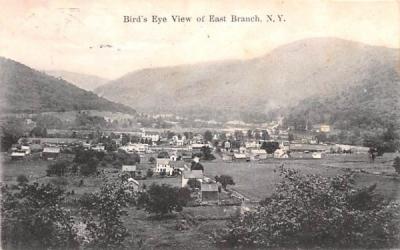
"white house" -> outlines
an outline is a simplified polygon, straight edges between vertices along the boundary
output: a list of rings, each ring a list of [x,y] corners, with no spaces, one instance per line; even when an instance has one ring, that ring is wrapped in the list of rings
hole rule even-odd
[[[266,151],[262,149],[251,149],[250,152],[250,156],[252,160],[258,160],[267,159],[267,155],[268,155]]]
[[[131,143],[128,144],[124,146],[122,146],[119,148],[129,153],[135,152],[144,153],[148,151],[149,150],[149,146],[148,144],[136,143],[133,144]]]
[[[153,142],[156,142],[160,140],[160,135],[156,132],[147,132],[143,131],[141,135],[142,138],[145,139],[149,139]]]
[[[282,149],[278,149],[273,153],[275,159],[276,158],[289,158],[289,157],[286,151]]]
[[[138,181],[132,178],[130,178],[127,180],[127,184],[130,189],[135,192],[139,191],[139,189],[140,185]]]
[[[165,173],[167,175],[172,175],[174,169],[170,164],[170,159],[168,158],[157,158],[156,161],[156,167],[154,172],[159,173]]]

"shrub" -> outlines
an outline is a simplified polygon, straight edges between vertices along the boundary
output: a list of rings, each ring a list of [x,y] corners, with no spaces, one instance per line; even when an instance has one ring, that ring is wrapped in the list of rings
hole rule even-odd
[[[201,184],[199,180],[195,179],[189,179],[188,183],[187,184],[191,189],[200,188],[201,186]]]
[[[138,207],[144,207],[147,212],[153,213],[160,217],[172,212],[174,210],[180,211],[185,203],[185,195],[181,193],[178,198],[179,189],[166,184],[159,185],[153,182],[148,189],[147,192],[141,193],[137,201]],[[180,192],[185,192],[184,190]]]
[[[150,168],[149,168],[146,173],[147,178],[148,177],[152,177],[154,173],[154,171]]]
[[[385,202],[374,194],[374,186],[358,190],[353,187],[351,176],[345,175],[327,178],[316,175],[302,175],[296,170],[281,168],[282,181],[277,184],[274,194],[269,198],[264,200],[257,209],[232,220],[229,224],[227,230],[220,231],[217,237],[217,242],[231,246],[258,247],[303,247],[307,248],[322,247],[347,248],[390,248],[399,243],[399,215],[399,204],[392,202]]]
[[[10,192],[6,189],[2,189],[2,210],[1,231],[2,249],[53,249],[61,247],[68,249],[76,248],[77,244],[75,240],[76,233],[73,229],[73,221],[70,212],[60,206],[65,196],[62,190],[49,184],[46,185],[42,184],[35,183],[22,186],[20,190]]]
[[[232,177],[228,175],[223,175],[219,176],[215,176],[215,180],[220,183],[224,190],[226,190],[227,185],[235,185],[235,182],[234,182]]]

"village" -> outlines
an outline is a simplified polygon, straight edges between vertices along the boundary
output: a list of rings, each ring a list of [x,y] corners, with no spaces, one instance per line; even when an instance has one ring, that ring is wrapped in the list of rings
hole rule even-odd
[[[203,133],[190,131],[181,133],[168,130],[160,131],[151,131],[144,128],[138,131],[93,131],[89,130],[75,131],[65,131],[57,130],[53,135],[49,129],[46,137],[22,137],[11,148],[5,158],[11,161],[34,161],[38,159],[52,163],[64,159],[73,159],[76,150],[95,152],[105,155],[119,152],[130,155],[135,155],[135,159],[129,163],[122,161],[111,166],[121,173],[129,173],[129,181],[135,193],[141,190],[150,182],[163,183],[166,178],[173,179],[173,185],[183,187],[194,187],[194,195],[198,204],[209,204],[220,205],[230,199],[239,204],[246,196],[235,190],[231,190],[227,193],[226,183],[220,183],[214,175],[215,171],[208,171],[208,163],[224,165],[228,164],[233,169],[235,165],[252,164],[264,164],[272,161],[297,160],[310,160],[323,159],[332,155],[349,154],[362,155],[367,160],[371,150],[367,147],[319,142],[315,135],[322,134],[328,135],[334,131],[329,125],[323,124],[313,126],[308,133],[296,134],[289,128],[283,129],[281,121],[271,122],[267,128],[239,128],[242,123],[233,121],[230,127],[211,131],[206,129]],[[102,171],[99,165],[96,171]],[[230,176],[228,171],[224,176]],[[27,119],[28,124],[33,122]],[[225,195],[220,194],[225,190]],[[225,201],[220,198],[225,197]]]

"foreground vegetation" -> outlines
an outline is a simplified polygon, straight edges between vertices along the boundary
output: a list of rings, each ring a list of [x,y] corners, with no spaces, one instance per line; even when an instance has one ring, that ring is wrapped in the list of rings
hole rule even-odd
[[[297,170],[280,168],[280,174],[284,179],[276,185],[275,191],[271,197],[263,200],[257,209],[234,219],[228,224],[228,228],[220,232],[216,239],[218,243],[225,246],[268,247],[303,247],[307,248],[320,247],[359,248],[388,248],[398,246],[400,229],[400,205],[396,202],[388,202],[374,193],[376,185],[361,189],[355,189],[350,175],[342,175],[327,178],[316,175],[302,175]]]

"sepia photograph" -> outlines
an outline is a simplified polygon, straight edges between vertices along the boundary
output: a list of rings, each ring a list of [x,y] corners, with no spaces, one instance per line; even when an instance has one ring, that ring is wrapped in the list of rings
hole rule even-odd
[[[237,0],[173,0],[169,1],[111,0],[0,0],[0,242],[0,250],[75,250],[116,249],[165,250],[272,249],[286,250],[327,249],[400,249],[400,2],[396,0]]]

